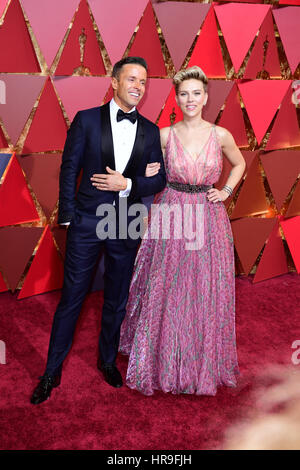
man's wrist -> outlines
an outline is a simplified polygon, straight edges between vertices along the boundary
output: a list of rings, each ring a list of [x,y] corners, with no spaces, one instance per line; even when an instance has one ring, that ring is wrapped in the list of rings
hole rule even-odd
[[[128,197],[131,191],[132,184],[132,180],[129,178],[125,178],[126,182],[126,188],[123,190],[119,191],[119,197]]]
[[[123,177],[123,183],[121,191],[122,191],[126,190],[128,185],[127,180],[127,178]]]

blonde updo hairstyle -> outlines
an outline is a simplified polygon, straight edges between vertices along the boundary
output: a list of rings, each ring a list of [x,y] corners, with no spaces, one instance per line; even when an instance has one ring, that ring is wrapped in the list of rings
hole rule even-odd
[[[208,81],[207,77],[201,68],[197,66],[193,66],[183,70],[178,71],[176,74],[173,78],[173,82],[175,89],[176,95],[178,95],[180,85],[183,81],[191,79],[195,79],[201,81],[203,84],[204,91],[207,92],[207,89]]]

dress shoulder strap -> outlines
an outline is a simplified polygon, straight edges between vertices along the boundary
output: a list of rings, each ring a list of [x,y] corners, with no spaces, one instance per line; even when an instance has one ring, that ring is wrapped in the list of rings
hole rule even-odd
[[[169,142],[171,135],[174,131],[173,129],[173,125],[170,125],[169,131],[167,139],[167,144]]]
[[[219,138],[216,128],[217,127],[216,124],[214,124],[212,125],[213,129],[213,132],[215,136],[215,139],[218,144],[220,148],[221,151],[222,149],[222,148]]]

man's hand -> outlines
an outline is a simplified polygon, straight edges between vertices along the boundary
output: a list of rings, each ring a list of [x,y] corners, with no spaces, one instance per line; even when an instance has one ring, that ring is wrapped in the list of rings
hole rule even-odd
[[[112,170],[108,167],[106,167],[108,174],[94,174],[91,179],[93,186],[102,191],[124,191],[127,187],[127,180],[120,172]]]
[[[147,177],[151,177],[156,175],[157,174],[158,174],[160,168],[160,164],[159,162],[155,162],[153,163],[149,163],[146,168],[145,175]]]

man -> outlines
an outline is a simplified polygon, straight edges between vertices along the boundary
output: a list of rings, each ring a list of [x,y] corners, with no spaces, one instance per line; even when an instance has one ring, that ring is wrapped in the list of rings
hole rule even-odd
[[[59,213],[58,223],[63,224],[71,223],[68,229],[65,265],[64,282],[61,299],[54,316],[48,354],[46,369],[31,397],[31,404],[39,404],[49,398],[53,388],[58,386],[60,382],[63,362],[71,346],[76,323],[85,297],[88,291],[98,256],[103,247],[105,251],[104,299],[99,346],[99,356],[97,365],[104,377],[105,381],[114,387],[122,387],[122,377],[115,364],[119,345],[120,328],[125,312],[130,282],[139,239],[130,239],[123,236],[102,239],[97,236],[97,226],[101,217],[97,216],[101,211],[101,207],[112,207],[124,220],[124,197],[128,208],[133,204],[141,201],[141,197],[152,195],[162,190],[166,182],[158,127],[139,114],[135,108],[144,95],[147,76],[147,65],[143,58],[135,57],[128,57],[115,64],[112,75],[112,85],[114,96],[111,102],[103,106],[81,111],[77,113],[68,132],[62,159],[60,178]],[[145,173],[148,163],[152,169],[154,176],[146,177]],[[76,195],[77,179],[82,169],[82,178]],[[153,162],[158,162],[160,169],[153,172]],[[126,211],[127,227],[129,222]]]

